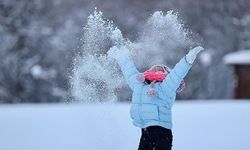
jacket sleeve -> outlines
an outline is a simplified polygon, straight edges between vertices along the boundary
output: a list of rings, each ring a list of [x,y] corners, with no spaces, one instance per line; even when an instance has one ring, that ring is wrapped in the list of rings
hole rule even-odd
[[[171,94],[170,93],[175,95],[176,93],[176,91],[179,86],[181,82],[187,74],[190,69],[193,66],[186,61],[186,56],[184,56],[175,66],[170,72],[161,84],[162,89],[167,93]]]
[[[133,90],[135,85],[140,83],[141,82],[137,81],[136,77],[138,73],[139,73],[132,60],[129,56],[129,54],[125,54],[127,55],[124,55],[116,59],[126,80],[130,88]]]

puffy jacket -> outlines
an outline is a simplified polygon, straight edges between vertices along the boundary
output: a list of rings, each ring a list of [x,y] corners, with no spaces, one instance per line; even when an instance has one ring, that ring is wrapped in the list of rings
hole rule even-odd
[[[176,91],[179,85],[188,72],[192,65],[186,61],[185,56],[180,60],[166,77],[162,83],[158,82],[154,84],[154,88],[158,91],[157,95],[155,97],[151,97],[147,96],[147,92],[149,87],[150,86],[141,82],[137,81],[136,77],[139,72],[136,68],[133,62],[130,58],[128,54],[118,58],[117,61],[127,82],[129,86],[133,91],[132,98],[132,104],[130,110],[130,116],[132,119],[134,125],[140,128],[145,128],[149,126],[157,125],[165,128],[172,129],[172,113],[171,109],[176,98]]]

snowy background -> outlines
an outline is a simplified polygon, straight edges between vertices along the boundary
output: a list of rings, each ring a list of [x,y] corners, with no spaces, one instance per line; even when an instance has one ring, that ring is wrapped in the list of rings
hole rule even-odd
[[[192,32],[194,37],[208,50],[202,54],[187,77],[187,89],[180,95],[178,95],[178,99],[218,99],[231,98],[234,87],[234,81],[233,68],[224,64],[222,58],[226,53],[250,48],[250,0],[241,0],[237,1],[233,0],[207,0],[206,2],[194,0],[173,0],[167,1],[163,0],[151,1],[139,0],[135,1],[131,0],[112,0],[108,1],[96,0],[76,0],[72,1],[64,0],[0,0],[0,6],[0,103],[7,103],[36,102],[62,102],[71,100],[71,88],[70,77],[73,73],[73,62],[78,54],[87,52],[82,47],[81,40],[84,32],[83,29],[87,24],[88,16],[94,12],[95,8],[103,12],[104,18],[112,20],[115,26],[121,30],[125,38],[127,38],[132,42],[140,40],[140,35],[146,22],[154,12],[161,10],[166,14],[167,11],[172,10],[179,14],[179,18],[186,28]],[[168,50],[168,45],[163,45],[162,49],[166,50],[162,58],[166,64],[171,67],[189,50],[180,48],[175,51]],[[130,94],[119,94],[119,100],[129,100]],[[140,68],[142,72],[147,68]],[[105,48],[101,50],[105,53]]]
[[[140,130],[132,125],[129,115],[129,104],[125,103],[117,104],[91,104],[87,105],[73,104],[69,105],[63,104],[50,104],[34,105],[30,104],[18,105],[4,105],[0,106],[0,149],[3,150],[136,150],[139,142],[140,134]],[[200,101],[178,102],[174,105],[173,114],[173,136],[174,134],[173,150],[250,150],[250,101],[236,101],[232,100],[216,101]]]
[[[231,100],[237,84],[233,67],[225,64],[222,58],[228,53],[246,49],[250,49],[250,0],[208,0],[204,1],[192,0],[160,0],[154,1],[146,0],[112,0],[108,1],[98,0],[0,0],[0,7],[0,150],[133,150],[137,148],[141,131],[133,126],[129,117],[129,102],[131,98],[131,93],[124,81],[114,62],[108,60],[105,54],[109,48],[113,45],[110,33],[115,30],[120,31],[124,38],[123,42],[131,49],[135,64],[141,72],[157,61],[166,64],[171,68],[192,46],[199,45],[205,46],[206,51],[200,55],[186,78],[186,88],[184,92],[178,95],[173,110],[173,131],[174,137],[173,150],[250,150],[250,100]],[[244,60],[249,61],[248,57]]]

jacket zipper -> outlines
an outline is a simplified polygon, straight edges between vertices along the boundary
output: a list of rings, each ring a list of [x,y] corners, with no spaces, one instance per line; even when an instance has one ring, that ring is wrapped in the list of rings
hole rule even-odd
[[[142,113],[141,115],[142,111],[142,103],[141,96],[143,93],[142,94],[144,87],[143,85],[143,89],[142,87],[140,94],[141,92],[140,96],[140,100],[139,113],[139,117],[141,121],[142,122],[143,122],[142,117]]]

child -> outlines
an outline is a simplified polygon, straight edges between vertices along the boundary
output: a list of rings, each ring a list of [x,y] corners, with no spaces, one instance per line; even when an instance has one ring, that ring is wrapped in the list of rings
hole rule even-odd
[[[172,144],[172,113],[171,109],[176,98],[176,92],[181,90],[184,85],[183,79],[186,75],[190,69],[198,53],[204,49],[200,46],[192,49],[178,62],[172,70],[164,65],[155,65],[147,71],[143,73],[139,73],[129,56],[129,52],[126,47],[122,47],[118,48],[114,46],[108,52],[108,56],[112,58],[116,59],[129,86],[133,90],[132,99],[132,103],[130,111],[130,115],[133,121],[133,124],[141,129],[142,133],[140,141],[138,150],[171,150]]]

